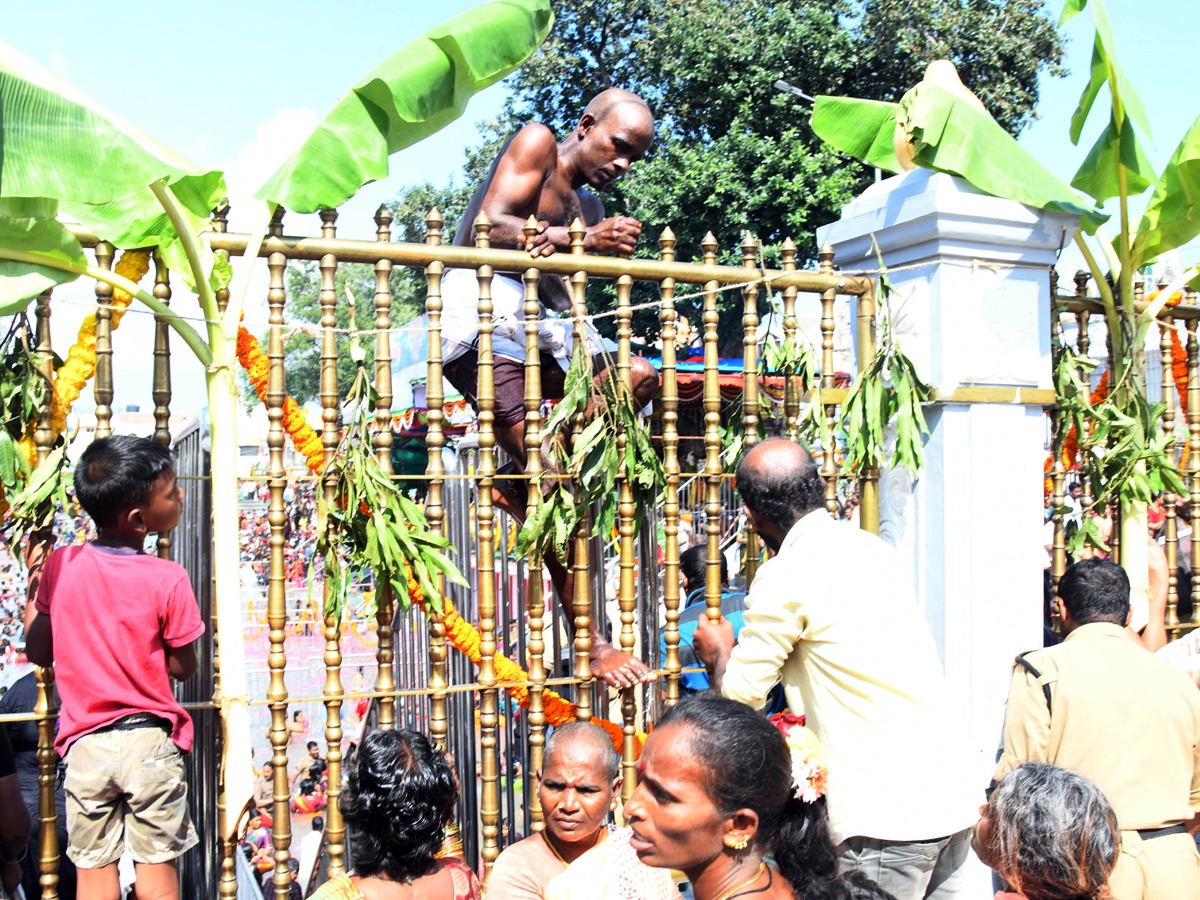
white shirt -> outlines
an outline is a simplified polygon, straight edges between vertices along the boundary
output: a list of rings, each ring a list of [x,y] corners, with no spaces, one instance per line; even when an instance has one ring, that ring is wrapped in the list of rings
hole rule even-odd
[[[823,509],[805,515],[785,537],[778,555],[760,567],[746,600],[744,623],[724,677],[723,694],[760,708],[773,684],[781,680],[790,710],[802,713],[825,746],[829,768],[827,803],[834,842],[858,836],[887,841],[922,842],[954,834],[975,823],[986,783],[986,762],[967,742],[964,728],[948,708],[942,669],[929,629],[916,602],[912,584],[893,549],[876,536],[831,519]]]

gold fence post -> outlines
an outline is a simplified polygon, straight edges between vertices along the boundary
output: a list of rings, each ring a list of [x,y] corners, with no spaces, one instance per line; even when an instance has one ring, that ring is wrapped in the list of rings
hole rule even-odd
[[[835,331],[834,306],[837,294],[836,289],[830,289],[820,293],[821,307],[820,331],[821,335],[821,386],[823,396],[827,398],[835,386],[834,335]],[[837,405],[826,400],[824,408],[829,446],[824,448],[821,469],[821,473],[826,482],[825,509],[835,519],[839,514],[836,452],[837,451],[835,435],[838,415]],[[833,247],[827,243],[819,251],[819,273],[833,275]],[[872,357],[860,356],[858,363],[860,367],[869,364]],[[860,496],[860,525],[865,528],[863,504]]]
[[[1059,447],[1064,422],[1056,404],[1047,408],[1051,426],[1051,502],[1053,529],[1051,560],[1051,577],[1055,590],[1065,568],[1065,550],[1063,518],[1058,511],[1064,501],[1065,472],[1061,453],[1054,450]],[[1051,335],[1052,359],[1056,359],[1061,351],[1060,327],[1061,309],[1058,304],[1058,273],[1052,266],[1049,273],[1050,277]]]
[[[445,536],[445,512],[443,496],[445,468],[442,456],[445,440],[443,431],[444,413],[442,330],[441,318],[443,307],[441,288],[444,264],[435,260],[426,267],[428,334],[428,356],[426,386],[426,399],[428,428],[426,473],[428,477],[425,512],[431,533]],[[443,749],[447,746],[448,725],[445,689],[447,685],[446,670],[447,650],[444,617],[429,605],[425,608],[429,638],[430,736],[435,745]],[[444,218],[436,207],[431,209],[426,219],[427,234],[426,241],[430,246],[441,246]],[[440,572],[435,575],[435,583],[444,595],[445,581]]]
[[[479,682],[480,688],[479,725],[481,784],[482,855],[486,879],[497,856],[499,831],[498,696],[494,659],[496,651],[496,603],[493,489],[495,472],[493,316],[492,283],[493,269],[489,264],[477,267],[478,289],[478,374],[477,379],[479,461],[477,472],[478,493],[476,501],[477,557],[476,565],[480,650]],[[476,248],[488,249],[491,223],[482,211],[475,222]]]
[[[799,441],[800,389],[795,375],[789,374],[785,377],[784,396],[784,409],[785,433],[789,440]],[[793,286],[783,287],[782,294],[783,305],[782,316],[784,342],[795,347],[798,341],[798,325],[796,315],[796,300],[798,289]],[[782,263],[781,267],[784,272],[795,272],[797,267],[796,262],[797,247],[789,236],[781,246]]]
[[[54,746],[57,709],[54,693],[54,668],[38,666],[36,670],[37,694],[34,711],[38,719],[38,746],[37,750],[39,797],[39,883],[43,900],[58,900],[60,848],[58,842],[55,792],[58,760]],[[53,354],[50,330],[50,294],[48,290],[37,297],[36,305],[36,332],[35,343],[41,373],[48,383],[53,377]],[[48,397],[40,413],[34,439],[39,464],[47,458],[54,440],[51,405]]]
[[[1086,358],[1090,353],[1090,311],[1082,310],[1076,313],[1076,350],[1078,354]],[[1076,298],[1086,299],[1088,295],[1088,286],[1090,279],[1090,273],[1086,270],[1077,270],[1074,277],[1075,293]],[[1081,509],[1089,511],[1094,501],[1090,479],[1081,479],[1083,493],[1081,497]],[[1087,375],[1079,370],[1081,376],[1087,381]],[[1078,465],[1078,459],[1072,460],[1072,464]],[[1065,571],[1065,557],[1063,570]]]
[[[759,410],[757,342],[758,313],[757,308],[758,283],[751,279],[742,289],[743,305],[743,412],[744,446],[747,451],[758,442]],[[752,525],[747,521],[747,537],[744,557],[745,583],[748,587],[753,582],[758,566],[760,549],[757,535]],[[758,246],[757,241],[747,233],[741,246],[744,267],[748,273],[757,272],[756,257]]]
[[[96,321],[95,336],[96,367],[93,386],[96,424],[94,438],[109,437],[112,433],[111,423],[113,395],[112,346],[111,342],[113,286],[97,280],[95,286],[96,305],[95,317]],[[106,241],[100,241],[95,248],[96,263],[98,268],[111,270],[115,251],[113,245]]]
[[[375,262],[376,291],[374,299],[375,321],[375,389],[377,394],[374,443],[377,460],[385,473],[392,475],[391,454],[391,411],[392,393],[389,338],[391,297],[390,278],[393,264],[389,260],[380,259]],[[390,584],[376,582],[377,645],[376,649],[377,665],[376,690],[381,694],[378,703],[380,729],[391,730],[396,726],[395,714],[394,641],[395,597]],[[377,209],[374,219],[377,227],[377,242],[390,243],[392,214],[384,204]]]
[[[525,344],[525,441],[527,488],[527,522],[542,500],[541,484],[542,466],[541,454],[542,396],[539,334],[540,303],[538,289],[540,272],[532,266],[523,272]],[[529,768],[527,774],[541,771],[545,744],[545,716],[543,703],[546,678],[544,632],[545,606],[543,588],[543,559],[541,553],[531,553],[528,561],[526,603],[530,636],[528,648],[530,667],[530,686],[528,712],[529,736]],[[530,791],[531,829],[536,832],[544,831],[544,817],[537,788]],[[538,224],[536,217],[530,216],[523,229],[528,246],[537,232]]]
[[[864,293],[857,297],[856,308],[857,327],[856,332],[856,352],[859,367],[870,362],[876,351],[876,306],[873,280],[867,278]],[[859,478],[859,504],[860,528],[878,535],[880,529],[879,498],[879,472],[877,467],[871,466],[864,469]],[[827,384],[833,385],[833,373],[825,370],[823,361],[822,366],[822,389]],[[832,254],[830,250],[828,266],[832,272]]]
[[[341,711],[344,704],[344,688],[341,678],[342,654],[340,644],[342,614],[328,613],[332,591],[330,579],[324,579],[322,599],[326,709],[325,732],[328,785],[325,836],[331,878],[345,871],[345,828],[339,805],[342,789],[342,742]],[[340,439],[337,326],[337,300],[336,279],[338,260],[335,254],[325,254],[319,262],[320,280],[319,292],[321,339],[319,397],[322,414],[323,463],[328,464],[335,455]],[[322,491],[324,502],[331,506],[336,502],[336,475],[329,470],[314,488]],[[322,238],[336,239],[337,210],[321,210]],[[332,522],[327,522],[327,529],[334,529]]]
[[[289,762],[287,752],[290,736],[287,726],[288,696],[285,681],[286,664],[285,629],[287,622],[286,587],[284,565],[284,527],[287,517],[284,495],[287,479],[283,458],[284,449],[283,406],[286,394],[283,339],[286,255],[278,252],[268,256],[269,285],[268,294],[269,319],[267,400],[270,495],[268,517],[270,528],[269,546],[270,552],[267,610],[270,648],[268,663],[270,673],[267,699],[270,703],[273,780],[272,833],[275,866],[273,880],[276,900],[287,900],[290,877],[287,866],[291,845]],[[284,210],[280,206],[271,222],[270,231],[275,236],[281,235]]]
[[[660,312],[662,355],[661,382],[661,403],[663,418],[663,462],[665,481],[663,508],[664,516],[664,569],[663,600],[665,611],[665,633],[666,655],[662,663],[666,671],[665,688],[665,702],[668,707],[678,701],[680,688],[679,633],[678,623],[681,605],[679,567],[679,530],[680,508],[679,498],[680,468],[678,452],[678,384],[677,380],[675,282],[669,278],[660,282],[661,307]],[[665,262],[674,262],[676,237],[670,228],[664,228],[659,241],[660,259]]]
[[[1200,509],[1200,343],[1197,338],[1197,319],[1190,319],[1186,322],[1187,338],[1186,346],[1188,370],[1187,404],[1188,444],[1187,482],[1189,486],[1189,511],[1193,533],[1196,527],[1197,513]],[[1194,535],[1191,545],[1192,600],[1193,604],[1192,622],[1200,625],[1200,541]]]
[[[170,371],[169,327],[164,316],[155,313],[155,332],[153,350],[152,398],[155,404],[153,416],[155,424],[152,439],[158,443],[169,448],[171,444],[171,434],[169,425],[172,390]],[[159,252],[155,250],[153,257],[155,272],[154,296],[166,305],[170,305],[171,293],[168,269],[164,263]],[[157,536],[156,548],[159,558],[169,559],[171,555],[172,532],[160,532]]]
[[[575,626],[574,647],[576,655],[574,675],[578,682],[577,690],[576,717],[578,721],[587,722],[592,718],[594,682],[590,665],[591,643],[591,600],[589,586],[589,515],[585,511],[573,539],[572,582],[571,603]],[[586,308],[585,293],[587,273],[581,270],[571,276],[573,327],[575,346],[586,346]],[[586,229],[581,220],[576,217],[569,228],[571,255],[583,255]],[[572,424],[572,441],[576,440],[585,425],[582,409],[574,416]]]
[[[1164,524],[1165,550],[1168,572],[1168,593],[1165,624],[1172,641],[1180,636],[1179,621],[1177,609],[1178,597],[1177,575],[1178,557],[1177,526],[1174,493],[1165,492],[1163,499],[1166,518]],[[1167,309],[1167,320],[1159,320],[1162,382],[1162,394],[1164,406],[1160,424],[1163,434],[1169,439],[1168,450],[1171,461],[1175,461],[1174,437],[1175,417],[1175,385],[1173,369],[1173,345],[1172,338],[1174,324]],[[1161,291],[1169,284],[1165,280],[1158,286]]]
[[[620,461],[618,469],[619,580],[617,597],[621,625],[619,638],[621,650],[632,656],[636,647],[634,624],[636,607],[636,568],[634,541],[636,508],[634,503],[632,481],[636,474],[627,469],[625,450],[630,436],[622,429],[616,437]],[[618,344],[617,369],[619,384],[613,385],[615,395],[626,401],[632,401],[631,355],[632,319],[631,296],[633,281],[632,276],[622,275],[616,281],[617,309],[616,319]],[[632,686],[621,690],[622,734],[621,766],[623,778],[621,792],[623,801],[628,801],[637,785],[637,749],[636,742],[637,688]],[[606,544],[610,535],[602,535],[602,539]]]
[[[706,546],[706,568],[705,591],[706,614],[713,623],[720,618],[721,592],[720,544],[721,530],[721,507],[720,490],[723,479],[723,465],[721,460],[719,358],[717,329],[719,320],[718,305],[718,281],[709,281],[704,285],[703,302],[703,358],[704,370],[703,401],[705,412],[705,426],[704,443],[706,451],[705,482]],[[715,265],[718,245],[712,233],[708,231],[702,243],[704,265]]]
[[[237,840],[226,840],[223,836],[227,833],[226,824],[227,811],[223,776],[218,766],[217,815],[218,828],[221,836],[221,856],[218,892],[219,900],[236,900],[238,891],[235,854],[239,852]],[[216,614],[216,607],[214,603],[212,628],[214,680],[213,701],[219,708],[221,694]],[[227,230],[229,206],[224,204],[213,212],[212,227],[213,233],[224,234]],[[229,288],[222,288],[215,293],[219,311],[223,314],[229,298]],[[229,253],[223,250],[216,250],[213,255],[228,262]],[[218,759],[221,751],[221,729],[218,729]],[[209,573],[211,586],[213,573]]]

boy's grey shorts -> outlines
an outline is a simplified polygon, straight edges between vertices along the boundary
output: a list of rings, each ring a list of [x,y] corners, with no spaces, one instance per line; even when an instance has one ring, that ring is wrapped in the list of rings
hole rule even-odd
[[[187,810],[187,788],[184,778],[183,755],[164,728],[149,724],[125,730],[109,728],[85,735],[74,742],[67,753],[65,786],[69,858],[80,868],[99,868],[118,861],[128,843],[133,860],[140,863],[163,863],[176,859],[198,841]]]

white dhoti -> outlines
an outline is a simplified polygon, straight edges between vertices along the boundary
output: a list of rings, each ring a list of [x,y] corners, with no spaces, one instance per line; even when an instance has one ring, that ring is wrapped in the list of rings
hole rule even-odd
[[[479,284],[475,272],[465,269],[451,269],[443,276],[441,287],[443,304],[442,323],[443,361],[449,362],[477,347],[479,318],[478,311]],[[524,312],[524,287],[521,281],[511,276],[497,274],[491,283],[493,333],[492,342],[494,355],[524,362],[526,343]],[[540,351],[551,354],[564,370],[568,368],[574,345],[574,320],[568,316],[560,317],[540,305],[538,343]],[[615,352],[616,344],[601,337],[588,318],[584,324],[587,346],[592,355],[602,352]]]

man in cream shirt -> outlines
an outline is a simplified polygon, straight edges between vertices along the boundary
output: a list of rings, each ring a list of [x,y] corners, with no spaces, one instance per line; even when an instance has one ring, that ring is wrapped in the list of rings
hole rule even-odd
[[[769,440],[749,450],[737,471],[737,486],[751,524],[776,556],[760,567],[747,598],[744,625],[735,648],[729,623],[702,621],[695,632],[695,654],[709,667],[713,682],[726,696],[760,708],[774,684],[781,681],[790,710],[802,714],[824,744],[829,758],[828,807],[831,830],[844,867],[860,869],[900,900],[947,900],[964,896],[970,833],[987,784],[978,751],[971,749],[955,714],[948,708],[941,664],[909,579],[892,548],[874,535],[833,520],[824,509],[824,482],[816,465],[801,445],[787,440]]]

